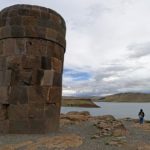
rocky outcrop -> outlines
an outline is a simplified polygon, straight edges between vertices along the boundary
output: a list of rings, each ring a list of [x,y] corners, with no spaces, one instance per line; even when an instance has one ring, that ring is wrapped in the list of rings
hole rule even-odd
[[[62,126],[72,124],[79,124],[79,123],[88,121],[92,122],[94,126],[98,129],[99,132],[95,135],[92,137],[95,138],[106,136],[114,136],[118,137],[120,136],[124,136],[128,133],[126,129],[122,123],[122,122],[116,119],[112,116],[111,115],[99,116],[92,116],[88,113],[90,112],[82,111],[84,112],[70,112],[66,114],[61,114],[61,118],[60,121]]]
[[[59,14],[52,10],[47,8],[37,6],[25,5],[16,5],[3,9],[0,13],[0,94],[0,133],[44,133],[50,131],[54,131],[58,129],[59,125],[60,107],[61,103],[62,89],[62,80],[63,64],[65,48],[65,33],[66,29],[64,20]]]
[[[91,117],[89,112],[85,111],[79,112],[72,111],[74,112],[69,112],[65,114],[61,114],[60,119],[60,124],[61,126],[73,124],[78,124],[84,121],[88,121],[90,117]]]
[[[122,123],[122,122],[116,119],[113,116],[109,115],[105,115],[107,116],[102,116],[101,118],[101,116],[96,118],[96,121],[94,125],[99,129],[99,133],[96,134],[99,136],[125,136],[127,134],[127,130],[126,129]]]

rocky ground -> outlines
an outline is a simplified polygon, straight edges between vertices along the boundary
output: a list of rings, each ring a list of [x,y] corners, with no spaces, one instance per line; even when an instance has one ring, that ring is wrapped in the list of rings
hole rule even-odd
[[[71,112],[66,114],[62,114],[60,122],[61,126],[59,132],[51,134],[41,135],[0,135],[0,150],[150,150],[150,123],[145,121],[144,125],[139,125],[138,120],[128,119],[116,120],[114,117],[109,115],[105,116],[92,117],[88,112]]]

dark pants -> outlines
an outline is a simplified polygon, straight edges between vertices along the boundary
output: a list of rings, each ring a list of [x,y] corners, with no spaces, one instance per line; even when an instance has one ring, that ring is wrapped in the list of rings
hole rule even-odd
[[[140,124],[143,124],[144,122],[144,117],[140,117],[139,120],[140,118]]]

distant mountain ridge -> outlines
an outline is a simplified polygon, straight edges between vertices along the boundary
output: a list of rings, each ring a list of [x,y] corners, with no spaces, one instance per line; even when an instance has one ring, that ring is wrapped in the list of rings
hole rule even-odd
[[[150,94],[142,93],[120,93],[118,94],[117,94],[106,96],[100,99],[100,101],[109,102],[150,102]]]

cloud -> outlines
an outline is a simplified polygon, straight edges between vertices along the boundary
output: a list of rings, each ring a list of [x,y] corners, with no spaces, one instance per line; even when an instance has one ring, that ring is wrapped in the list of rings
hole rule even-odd
[[[140,62],[136,62],[136,60],[129,60],[124,60],[122,64],[122,60],[117,60],[117,62],[112,62],[112,64],[108,64],[102,67],[98,68],[94,71],[92,71],[92,76],[88,79],[84,81],[80,82],[75,82],[74,84],[74,80],[70,80],[70,83],[64,82],[64,84],[66,83],[71,86],[69,89],[74,89],[74,91],[76,91],[73,95],[78,96],[76,95],[85,96],[89,96],[93,95],[97,96],[102,95],[100,96],[123,92],[150,92],[149,88],[150,88],[149,82],[150,80],[150,69]]]
[[[67,28],[67,35],[66,33],[67,45],[64,63],[63,88],[63,93],[67,95],[105,95],[121,92],[135,91],[150,92],[149,80],[150,72],[149,66],[150,66],[150,26],[150,8],[149,10],[150,0],[91,0],[78,0],[74,1],[66,0],[61,1],[59,0],[52,1],[46,0],[18,0],[14,1],[10,0],[2,0],[1,2],[0,9],[13,4],[20,3],[25,3],[44,6],[55,10],[62,15],[66,22]]]
[[[128,47],[129,52],[130,50],[130,54],[129,57],[132,58],[138,58],[150,55],[150,42],[147,42],[143,43],[133,44],[129,46]]]

